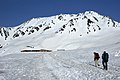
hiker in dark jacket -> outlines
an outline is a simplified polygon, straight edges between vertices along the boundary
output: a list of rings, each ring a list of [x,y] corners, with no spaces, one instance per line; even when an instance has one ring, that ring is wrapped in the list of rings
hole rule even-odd
[[[100,57],[98,53],[94,52],[94,59],[96,68],[98,65],[99,67],[98,61]]]
[[[103,69],[107,70],[108,68],[108,67],[107,63],[109,58],[109,55],[105,50],[102,55],[102,59]]]

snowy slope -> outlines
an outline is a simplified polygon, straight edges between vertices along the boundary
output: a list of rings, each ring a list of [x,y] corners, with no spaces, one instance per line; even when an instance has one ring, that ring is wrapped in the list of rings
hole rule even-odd
[[[120,65],[119,63],[120,57],[116,57],[113,55],[116,50],[112,50],[108,48],[112,48],[116,49],[116,47],[99,47],[97,48],[92,48],[79,50],[61,51],[46,53],[31,53],[12,54],[1,57],[0,58],[0,80],[119,80],[120,78]],[[104,49],[106,49],[109,53],[110,54],[109,65],[108,71],[102,69],[101,59],[100,61],[99,59],[100,67],[97,67],[99,68],[92,66],[94,65],[93,58],[93,51],[95,50],[101,54]],[[120,48],[118,45],[117,48],[119,47],[120,50]]]
[[[85,13],[73,14],[62,14],[50,17],[38,18],[34,18],[18,26],[11,28],[6,28],[4,27],[0,28],[0,44],[2,47],[2,49],[0,49],[0,54],[18,53],[19,52],[24,49],[32,48],[33,49],[52,49],[50,50],[64,49],[69,50],[74,49],[85,48],[101,46],[108,45],[116,43],[119,43],[120,39],[119,37],[120,25],[118,22],[114,21],[108,17],[100,15],[97,13],[93,11],[86,11]],[[115,36],[115,39],[114,39],[110,36]],[[99,41],[99,45],[98,43]],[[107,39],[109,40],[106,40]]]
[[[120,23],[114,21],[108,17],[104,16],[92,11],[86,11],[85,13],[75,14],[62,14],[50,17],[40,18],[34,18],[18,26],[9,28],[3,27],[0,28],[0,80],[120,80],[120,63],[119,65],[120,57]],[[109,53],[110,57],[108,65],[109,67],[108,71],[106,71],[102,69],[101,58],[100,58],[99,62],[101,66],[97,68],[92,65],[94,65],[93,58],[93,53],[94,51],[99,52],[101,57],[104,50],[105,50]],[[53,51],[51,52],[40,52],[42,53],[37,52],[33,52],[25,53],[20,51],[26,49],[49,49]],[[64,50],[62,51],[56,51],[58,50]]]
[[[32,34],[38,32],[42,34],[42,33],[46,33],[46,31],[50,33],[63,34],[70,34],[74,33],[74,32],[80,36],[85,35],[83,34],[88,34],[92,32],[99,31],[97,30],[105,29],[109,27],[118,27],[120,24],[118,22],[114,21],[108,17],[100,15],[98,13],[91,11],[86,11],[85,13],[75,14],[62,14],[50,17],[38,18],[34,18],[20,25],[13,28],[6,28],[4,27],[0,28],[0,32],[1,36],[0,37],[3,37],[6,41],[8,37],[9,40],[9,37],[14,39],[15,38],[19,38],[23,36]]]

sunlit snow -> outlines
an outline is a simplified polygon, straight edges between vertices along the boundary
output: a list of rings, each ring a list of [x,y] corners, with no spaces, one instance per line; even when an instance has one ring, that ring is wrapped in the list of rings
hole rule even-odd
[[[120,80],[120,24],[117,22],[113,21],[107,17],[104,17],[94,12],[86,12],[83,14],[62,14],[55,16],[43,18],[34,18],[29,21],[18,26],[11,30],[10,31],[11,34],[5,39],[5,36],[1,36],[4,32],[4,28],[1,28],[0,42],[0,80]],[[102,55],[103,51],[104,51],[108,52],[110,56],[108,64],[108,70],[103,70],[103,67],[101,63],[102,61],[101,57],[100,58],[99,62],[100,66],[96,67],[94,66],[93,53],[94,51],[99,52],[100,56]],[[38,50],[41,49],[45,49],[52,50],[52,52],[20,52],[23,50]],[[41,23],[43,25],[45,26],[40,27],[39,30],[29,34],[29,31],[33,30],[35,26],[36,27],[39,27]],[[19,36],[13,38],[14,33],[19,33]],[[21,35],[20,31],[22,31],[26,32],[25,35]],[[63,27],[64,24],[67,27],[62,31],[61,31]],[[48,26],[51,26],[51,28],[47,30]],[[60,21],[58,18],[60,15]],[[100,26],[101,30],[98,30]],[[87,23],[90,21],[90,24]]]

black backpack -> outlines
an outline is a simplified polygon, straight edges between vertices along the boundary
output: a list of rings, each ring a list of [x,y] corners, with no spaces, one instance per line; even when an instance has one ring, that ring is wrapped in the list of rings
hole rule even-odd
[[[103,59],[105,62],[109,62],[108,61],[109,56],[108,53],[104,53],[103,55]]]

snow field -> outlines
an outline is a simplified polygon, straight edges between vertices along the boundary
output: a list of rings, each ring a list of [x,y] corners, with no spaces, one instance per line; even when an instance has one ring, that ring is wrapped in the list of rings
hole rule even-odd
[[[0,80],[119,80],[120,78],[120,66],[119,62],[114,62],[114,63],[114,67],[112,63],[111,62],[115,60],[116,60],[113,55],[109,56],[112,58],[109,62],[109,69],[108,71],[104,70],[102,70],[101,60],[99,61],[100,63],[100,67],[96,68],[98,67],[91,66],[94,65],[93,58],[93,53],[90,53],[94,50],[92,49],[84,49],[82,50],[62,51],[59,51],[47,53],[31,53],[13,54],[7,55],[0,58]],[[115,65],[116,64],[118,64],[119,65]],[[101,50],[102,52],[102,49]]]

